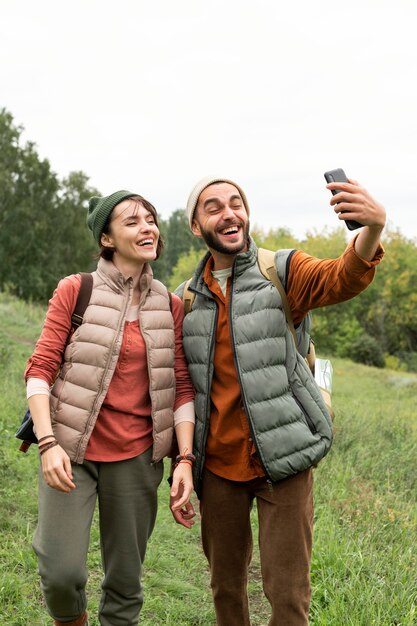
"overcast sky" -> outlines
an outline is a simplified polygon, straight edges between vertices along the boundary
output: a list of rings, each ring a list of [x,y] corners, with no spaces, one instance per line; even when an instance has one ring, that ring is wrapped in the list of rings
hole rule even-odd
[[[391,226],[410,238],[417,239],[417,102],[416,79],[417,57],[416,30],[417,4],[415,0],[329,0],[285,2],[278,0],[161,0],[135,1],[75,0],[65,3],[54,0],[0,0],[0,105],[12,113],[16,124],[25,126],[25,138],[36,142],[40,156],[47,158],[60,178],[75,170],[83,170],[103,195],[124,188],[143,194],[166,218],[173,209],[185,206],[188,193],[199,178],[211,174],[232,178],[244,188],[251,206],[253,223],[265,228],[284,226],[300,237],[308,230],[337,226],[322,172],[340,166],[386,205]]]

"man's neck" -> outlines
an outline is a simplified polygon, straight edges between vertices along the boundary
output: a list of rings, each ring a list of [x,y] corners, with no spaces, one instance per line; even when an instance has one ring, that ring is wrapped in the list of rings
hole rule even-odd
[[[248,250],[249,246],[249,240],[243,249],[235,253],[231,254],[227,254],[217,251],[210,247],[209,246],[209,250],[213,259],[213,271],[225,269],[233,266],[235,260],[238,255],[239,254]]]
[[[210,249],[211,254],[213,259],[213,270],[215,271],[225,269],[232,267],[237,254],[229,255],[220,253],[214,250]]]

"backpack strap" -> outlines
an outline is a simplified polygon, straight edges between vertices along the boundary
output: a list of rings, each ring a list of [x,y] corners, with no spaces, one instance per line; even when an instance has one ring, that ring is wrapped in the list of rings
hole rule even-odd
[[[274,284],[280,294],[282,302],[288,325],[294,339],[296,348],[298,346],[298,342],[291,311],[286,293],[282,283],[278,275],[275,263],[275,252],[267,249],[259,248],[257,257],[259,268],[264,277]]]
[[[262,248],[258,248],[258,263],[261,273],[274,284],[280,294],[287,321],[290,330],[294,339],[296,348],[298,348],[298,341],[290,307],[286,293],[277,271],[275,263],[275,252]],[[306,354],[305,360],[314,376],[316,358],[314,342],[310,336],[307,356]]]
[[[195,293],[191,291],[190,291],[189,287],[191,283],[192,279],[192,276],[191,278],[187,280],[184,286],[183,295],[184,315],[186,315],[191,311],[192,307],[195,297]]]
[[[288,300],[285,290],[276,270],[275,261],[275,252],[262,248],[258,248],[258,254],[257,258],[259,267],[261,272],[265,278],[274,284],[280,294],[287,320],[288,325],[294,338],[296,347],[298,344],[296,333]],[[183,296],[184,314],[187,315],[191,310],[196,294],[189,289],[192,279],[193,278],[189,278],[184,285]]]
[[[68,343],[76,329],[82,324],[84,314],[90,300],[93,286],[93,277],[91,273],[80,273],[81,281],[80,288],[73,313],[71,317],[71,328],[66,343]],[[29,409],[28,409],[16,434],[16,438],[23,439],[23,437],[19,436],[19,432],[26,423],[31,426],[29,431],[24,436],[29,436],[33,435],[34,439],[30,438],[23,440],[19,448],[19,450],[25,453],[29,448],[31,444],[37,441],[33,431],[33,424]]]
[[[89,303],[91,296],[93,285],[93,277],[91,273],[85,273],[80,273],[81,281],[80,289],[77,298],[76,304],[73,313],[71,317],[71,322],[72,328],[71,332],[73,332],[82,324],[85,311]]]

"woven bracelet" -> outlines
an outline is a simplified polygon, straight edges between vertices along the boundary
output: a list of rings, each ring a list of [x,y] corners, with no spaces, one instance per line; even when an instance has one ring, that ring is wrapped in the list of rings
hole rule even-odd
[[[49,444],[57,441],[55,437],[49,441],[47,441],[38,445],[39,450],[40,450],[44,448],[49,445]]]
[[[51,436],[55,441],[55,437],[54,434],[51,433],[51,434],[44,436],[38,439],[38,444],[46,439],[50,438]]]
[[[59,445],[57,440],[51,442],[46,444],[39,449],[39,454],[42,456],[45,452],[54,447],[58,445]]]

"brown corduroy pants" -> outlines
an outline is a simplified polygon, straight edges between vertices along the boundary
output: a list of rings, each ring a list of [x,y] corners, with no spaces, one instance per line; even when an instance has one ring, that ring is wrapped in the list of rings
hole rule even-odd
[[[270,483],[264,477],[243,483],[223,479],[206,470],[203,477],[201,504],[203,548],[210,565],[212,590],[218,626],[250,626],[247,589],[248,568],[252,553],[252,534],[250,520],[250,510],[256,497],[259,525],[259,543],[263,589],[273,611],[268,626],[307,626],[310,600],[310,568],[312,541],[313,511],[313,478],[311,469],[276,483]]]

